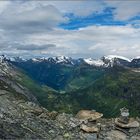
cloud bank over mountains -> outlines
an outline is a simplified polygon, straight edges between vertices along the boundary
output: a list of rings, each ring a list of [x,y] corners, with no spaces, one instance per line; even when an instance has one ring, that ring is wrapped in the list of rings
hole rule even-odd
[[[130,58],[140,54],[140,25],[140,1],[129,1],[125,2],[117,1],[88,1],[82,0],[84,1],[36,1],[0,1],[0,53],[2,54],[15,55],[13,56],[21,55],[26,57],[39,56],[48,56],[65,55],[75,57],[100,57],[104,55],[113,54],[122,55]],[[80,19],[79,21],[76,19]]]

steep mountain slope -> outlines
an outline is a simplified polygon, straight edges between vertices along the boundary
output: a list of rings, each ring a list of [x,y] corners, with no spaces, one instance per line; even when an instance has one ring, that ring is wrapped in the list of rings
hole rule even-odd
[[[70,107],[69,107],[71,112],[75,112],[80,109],[82,108],[89,109],[96,109],[104,113],[106,117],[108,117],[118,115],[119,108],[125,106],[129,108],[130,108],[132,117],[133,116],[140,116],[140,109],[139,111],[140,105],[140,73],[136,73],[130,70],[119,67],[115,67],[113,68],[108,70],[106,74],[102,77],[100,78],[90,86],[84,89],[81,89],[74,92],[67,93],[67,94],[63,96],[62,101],[65,104],[62,106],[67,106],[68,103]],[[62,107],[61,105],[60,108]]]
[[[103,69],[93,68],[93,67],[86,64],[83,64],[81,61],[79,65],[73,65],[67,63],[63,64],[61,60],[61,63],[54,63],[54,61],[50,60],[52,58],[48,58],[49,61],[44,60],[42,61],[32,60],[22,61],[23,62],[19,61],[11,62],[18,67],[23,69],[29,76],[37,82],[42,85],[46,85],[57,90],[75,90],[81,87],[85,87],[96,80],[98,78],[104,73],[104,71]]]
[[[36,102],[37,102],[36,98],[31,94],[29,90],[18,82],[16,81],[20,81],[22,78],[21,74],[18,70],[18,69],[14,67],[14,66],[7,62],[2,58],[0,58],[0,84],[1,90],[2,90],[6,91],[5,90],[9,92],[11,91],[14,96],[16,96],[17,94],[18,97],[23,96],[23,97],[28,99],[29,100]]]
[[[105,56],[98,60],[95,60],[91,58],[87,59],[73,59],[65,56],[48,58],[43,58],[23,59],[19,57],[17,58],[11,58],[7,61],[9,61],[13,64],[22,69],[33,79],[41,85],[46,85],[56,90],[62,91],[74,90],[78,89],[82,87],[83,88],[94,82],[97,79],[104,74],[105,70],[115,66],[120,66],[130,68],[139,68],[140,66],[140,59],[136,58],[131,60],[127,58],[121,56],[113,55],[108,55],[110,56]]]
[[[36,98],[30,93],[34,93],[38,92],[42,95],[42,91],[40,87],[36,87],[36,84],[29,78],[23,74],[17,69],[15,67],[8,63],[2,58],[0,58],[0,139],[54,139],[64,139],[70,136],[71,134],[71,139],[81,139],[85,140],[84,135],[80,138],[81,137],[78,125],[79,124],[75,125],[75,128],[71,125],[72,121],[65,121],[65,126],[62,122],[58,121],[62,118],[55,119],[57,112],[50,112],[46,109],[40,106],[37,101]],[[64,116],[65,117],[70,118],[75,121],[70,115]],[[70,130],[72,130],[73,128],[74,132]],[[26,83],[23,82],[28,82]]]
[[[71,125],[67,122],[66,126],[60,122],[56,120],[54,120],[54,117],[58,114],[55,112],[50,112],[46,109],[39,105],[39,104],[34,95],[38,97],[37,95],[43,99],[42,94],[45,95],[46,92],[49,92],[51,89],[48,91],[48,87],[45,87],[45,90],[44,90],[34,82],[27,76],[18,69],[9,63],[5,61],[3,57],[1,57],[0,60],[0,139],[52,139],[59,138],[61,135],[61,139],[65,139],[67,133],[72,133],[72,137],[71,138],[75,139],[79,139],[80,134],[78,127],[76,128],[74,133],[68,129],[72,129],[72,126],[68,126]]]
[[[9,94],[16,97],[20,99],[20,98],[24,98],[26,102],[26,100],[34,102],[38,104],[39,104],[39,102],[44,106],[49,108],[47,109],[53,110],[53,108],[51,108],[52,101],[49,99],[49,95],[52,94],[52,95],[58,93],[54,90],[46,86],[43,86],[39,85],[34,81],[26,75],[24,71],[14,66],[10,63],[6,61],[4,57],[1,57],[0,60],[0,87],[1,93],[2,95],[8,92],[9,93],[8,95],[9,97]]]
[[[138,68],[140,68],[140,57],[138,57],[134,58],[131,62],[131,67]]]

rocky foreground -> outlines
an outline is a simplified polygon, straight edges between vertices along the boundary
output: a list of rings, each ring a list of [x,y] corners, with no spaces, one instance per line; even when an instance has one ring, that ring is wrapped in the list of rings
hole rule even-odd
[[[77,118],[72,115],[63,113],[64,114],[58,114],[56,111],[50,112],[46,109],[32,102],[21,100],[17,100],[16,102],[14,97],[9,98],[8,93],[3,93],[3,95],[1,90],[0,99],[0,138],[3,139],[36,139],[57,140],[63,140],[67,139],[78,140],[97,140],[95,139],[102,140],[139,140],[140,138],[140,127],[121,130],[115,126],[115,119],[98,119],[95,121],[84,122]],[[83,125],[88,127],[91,128],[96,128],[96,130],[89,131],[89,132],[82,128],[84,126]],[[140,122],[139,118],[135,119],[139,122]]]
[[[138,118],[134,119],[136,122],[136,128],[134,123],[134,128],[126,128],[121,129],[115,125],[115,118],[111,119],[100,118],[104,115],[98,112],[92,113],[92,111],[86,111],[86,116],[81,116],[81,112],[76,115],[67,114],[63,113],[61,114],[54,111],[50,112],[45,108],[41,107],[33,97],[31,101],[31,97],[26,88],[21,86],[14,82],[10,82],[8,78],[6,81],[6,77],[1,77],[0,86],[0,139],[34,139],[57,140],[63,140],[67,139],[72,140],[97,140],[95,139],[102,140],[140,140],[140,128],[137,124],[140,124],[140,119]]]

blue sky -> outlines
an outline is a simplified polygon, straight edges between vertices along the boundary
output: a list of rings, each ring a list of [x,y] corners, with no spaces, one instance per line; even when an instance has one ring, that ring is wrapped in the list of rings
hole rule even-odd
[[[95,1],[97,0],[67,1],[61,1],[0,1],[0,54],[6,54],[11,56],[36,57],[53,56],[64,55],[74,57],[89,57],[98,58],[104,55],[111,55],[109,54],[122,55],[131,58],[140,55],[140,1],[136,0],[121,1],[117,0],[111,1],[112,0],[105,1],[101,0]]]
[[[82,27],[85,27],[94,25],[98,25],[103,26],[103,25],[112,26],[112,25],[116,26],[123,25],[127,25],[130,21],[134,21],[130,19],[128,20],[122,21],[118,20],[114,20],[113,17],[113,11],[116,9],[109,7],[108,7],[104,9],[102,13],[90,13],[92,14],[85,17],[77,16],[76,17],[73,13],[69,13],[65,15],[65,16],[69,18],[69,22],[68,23],[60,24],[60,28],[61,27],[65,29],[73,30],[74,29],[78,29]],[[139,17],[136,17],[136,19],[140,19]]]

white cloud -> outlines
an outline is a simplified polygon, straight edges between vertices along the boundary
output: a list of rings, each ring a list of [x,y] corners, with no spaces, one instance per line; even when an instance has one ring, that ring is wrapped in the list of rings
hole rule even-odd
[[[59,1],[55,0],[57,1],[47,1],[43,2],[44,5],[48,5],[49,4],[53,5],[58,8],[61,12],[66,13],[72,13],[77,16],[81,16],[82,17],[90,15],[94,13],[99,13],[103,12],[104,9],[108,7],[115,8],[114,13],[114,19],[117,20],[126,20],[131,19],[131,18],[140,14],[140,1],[138,0],[133,0],[125,1],[119,0],[106,0],[102,1],[94,0],[95,1],[90,0],[72,1]],[[40,3],[42,2],[37,2]]]
[[[52,1],[47,1],[43,2],[43,5],[47,5],[50,4],[56,7],[63,13],[65,14],[66,13],[72,13],[76,16],[79,16],[84,17],[90,15],[95,12],[100,12],[105,8],[103,4],[103,2],[94,0],[95,1],[90,0],[86,0],[76,1],[73,0],[69,1],[65,1],[61,0],[63,1],[59,0],[61,1],[56,0],[56,1],[54,0]],[[39,1],[37,2],[42,4],[42,2]]]
[[[10,3],[10,1],[0,1],[0,13],[2,13],[7,7]]]
[[[80,29],[81,30],[74,30],[70,31],[61,29],[57,29],[50,32],[46,34],[39,34],[29,35],[26,40],[29,44],[30,43],[34,42],[36,44],[40,45],[44,45],[46,43],[53,44],[57,45],[56,46],[55,50],[50,49],[51,52],[55,55],[61,54],[62,55],[68,55],[72,56],[76,54],[77,54],[78,57],[82,57],[83,54],[85,56],[83,57],[90,56],[100,57],[103,55],[114,54],[123,55],[127,57],[132,57],[138,55],[139,55],[140,49],[140,45],[139,47],[140,42],[139,37],[140,39],[140,29],[137,29],[129,25],[130,26],[92,26]],[[48,53],[48,49],[46,53],[47,55]]]
[[[14,3],[10,2],[6,4],[1,4],[4,2],[0,2],[1,6],[0,7],[3,10],[0,10],[0,49],[1,53],[6,53],[16,55],[20,54],[25,56],[36,55],[66,55],[80,57],[100,57],[103,55],[114,54],[123,55],[129,57],[139,55],[140,51],[140,39],[140,29],[134,27],[130,25],[124,26],[92,26],[81,28],[78,30],[66,30],[58,28],[58,24],[63,22],[67,22],[69,20],[63,17],[64,13],[72,13],[77,16],[86,16],[91,14],[95,12],[101,12],[108,6],[116,8],[114,14],[115,19],[120,20],[126,20],[138,14],[139,14],[139,3],[134,1],[134,3],[128,2],[127,3],[114,1],[115,2],[107,1],[102,2],[94,1],[78,1],[74,2],[68,1],[67,2],[61,1],[39,1],[35,2],[33,1],[27,2],[15,1]],[[138,24],[138,20],[134,22]]]
[[[68,21],[67,20],[67,19],[63,17],[62,13],[55,7],[51,5],[44,5],[46,6],[39,4],[41,5],[36,4],[32,5],[32,3],[18,4],[20,3],[16,2],[10,4],[7,9],[4,10],[0,15],[0,27],[6,30],[10,31],[23,32],[31,32],[47,30],[52,29],[52,28],[57,26],[59,23]]]
[[[106,1],[107,6],[116,8],[114,12],[114,16],[115,20],[127,20],[133,18],[135,16],[139,15],[140,13],[140,1],[138,0],[130,1],[132,0],[128,1],[124,1],[119,0],[115,1]]]
[[[1,53],[16,54],[17,52],[20,54],[27,52],[25,53],[30,53],[30,49],[28,48],[26,52],[25,50],[19,51],[21,49],[16,47],[23,47],[23,43],[26,36],[27,35],[34,33],[42,32],[48,32],[54,28],[59,24],[62,22],[67,22],[67,18],[64,18],[63,15],[55,6],[51,5],[46,5],[35,3],[34,1],[30,2],[25,2],[17,1],[11,2],[13,1],[9,1],[5,3],[4,1],[0,1],[0,9],[1,7],[0,14],[0,38],[1,36],[0,44],[0,49]],[[9,51],[9,46],[11,46],[11,47]],[[38,47],[42,48],[44,47],[39,46]],[[37,48],[33,49],[37,51]],[[32,47],[33,46],[26,46],[28,47]],[[37,47],[38,46],[35,46],[33,47]]]

